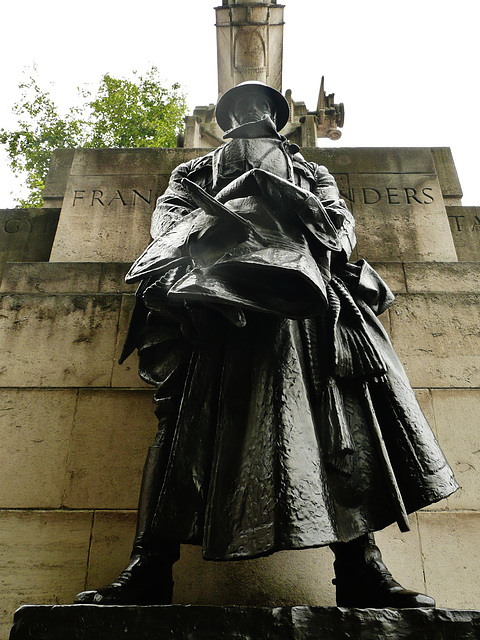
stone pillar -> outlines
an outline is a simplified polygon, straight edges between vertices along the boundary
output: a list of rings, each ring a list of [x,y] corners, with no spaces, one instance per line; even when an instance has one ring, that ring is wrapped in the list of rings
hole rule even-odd
[[[200,127],[200,123],[198,118],[194,116],[185,116],[185,131],[184,146],[187,148],[196,148],[201,146],[200,140],[201,134]]]
[[[276,0],[269,1],[251,0],[246,1],[234,0],[223,0],[222,6],[216,8],[218,76],[219,96],[239,83],[250,80],[261,81],[282,92],[283,25],[283,5],[277,5]]]
[[[316,147],[317,139],[317,135],[316,116],[309,114],[304,116],[300,119],[301,129],[300,127],[301,135],[301,147]]]

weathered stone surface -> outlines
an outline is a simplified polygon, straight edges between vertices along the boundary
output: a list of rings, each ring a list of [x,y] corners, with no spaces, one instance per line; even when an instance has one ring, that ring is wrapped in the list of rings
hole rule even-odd
[[[392,573],[395,579],[407,588],[416,590],[422,593],[426,592],[423,560],[417,518],[416,514],[409,515],[411,532],[401,533],[396,523],[379,532],[375,533],[375,540],[381,550],[383,557],[388,568]]]
[[[357,255],[378,261],[410,261],[414,260],[427,261],[456,261],[457,258],[437,178],[433,175],[416,173],[412,174],[359,174],[349,174],[349,206],[355,216],[358,242]]]
[[[437,438],[439,438],[432,394],[433,389],[415,389],[416,396],[422,410],[433,432]],[[446,499],[427,506],[423,510],[435,510],[433,511],[443,510],[448,508],[448,501]],[[446,458],[450,463],[452,462],[445,448],[442,446],[446,454]],[[441,444],[443,445],[443,440],[440,439]],[[412,517],[410,517],[411,523],[412,525]]]
[[[67,458],[73,422],[77,394],[77,390],[29,389],[0,389],[0,418],[2,434],[2,446],[0,450],[0,504],[2,508],[60,508],[62,504]]]
[[[6,293],[18,293],[22,294],[29,293],[39,294],[46,293],[88,293],[98,292],[102,268],[101,263],[52,263],[48,262],[32,263],[18,262],[5,265],[0,290]]]
[[[60,213],[60,209],[28,208],[26,209],[0,209],[0,263],[6,262],[37,261],[48,261],[54,239]]]
[[[132,263],[128,262],[107,262],[103,263],[87,262],[38,262],[36,263],[10,263],[4,265],[0,292],[11,293],[134,293],[137,285],[125,284],[124,277]],[[381,262],[369,261],[385,281],[394,293],[411,293],[478,292],[480,288],[480,264],[476,262]]]
[[[451,204],[460,204],[463,193],[455,166],[452,154],[451,149],[447,147],[436,147],[431,150],[445,203],[446,205]]]
[[[110,640],[148,638],[155,640],[173,637],[177,640],[195,640],[245,638],[252,640],[295,640],[346,640],[353,637],[359,640],[431,640],[436,637],[445,640],[472,640],[480,637],[480,612],[426,609],[412,610],[369,610],[310,607],[306,606],[266,608],[238,607],[200,607],[164,606],[132,607],[83,605],[50,607],[46,606],[24,607],[16,613],[11,640],[36,638],[44,640],[64,640],[74,637],[78,640]]]
[[[125,283],[124,277],[132,263],[57,262],[20,263],[6,264],[3,269],[0,292],[11,293],[113,293],[135,292],[136,285],[129,285]]]
[[[129,511],[95,511],[94,516],[88,566],[87,578],[85,588],[90,589],[98,588],[110,583],[126,566],[130,557],[136,526],[136,510]]]
[[[478,293],[480,290],[480,263],[465,263],[461,262],[457,263],[417,263],[413,262],[403,264],[406,280],[406,285],[408,293]]]
[[[132,263],[110,263],[101,263],[101,276],[99,286],[99,293],[123,293],[128,292],[133,293],[136,289],[138,285],[127,284],[125,281],[125,276]]]
[[[52,155],[50,163],[49,171],[45,186],[42,195],[47,207],[61,207],[75,152],[75,149],[56,149]]]
[[[71,168],[70,175],[74,176],[127,175],[135,176],[144,175],[169,175],[175,167],[187,158],[196,157],[204,154],[205,150],[175,148],[111,149],[76,149]],[[50,174],[47,178],[47,184],[50,179]]]
[[[389,311],[392,341],[399,357],[406,369],[413,387],[439,387],[443,388],[476,387],[480,386],[480,361],[479,356],[480,298],[479,294],[427,294],[399,295],[394,305]]]
[[[429,261],[433,260],[456,261],[456,255],[447,219],[441,190],[431,149],[417,148],[345,149],[302,149],[303,153],[308,160],[323,164],[335,175],[340,190],[356,218],[359,257],[366,256],[369,260],[382,261]]]
[[[57,232],[51,254],[51,261],[91,261],[102,262],[133,261],[143,250],[148,243],[151,217],[157,197],[157,177],[153,175],[127,175],[115,177],[113,186],[111,176],[105,175],[71,176],[68,183]]]
[[[175,585],[173,598],[175,603],[210,605],[218,604],[267,606],[279,603],[288,604],[304,603],[322,605],[331,605],[335,603],[334,588],[331,582],[333,575],[333,555],[328,548],[290,552],[281,552],[268,557],[241,562],[207,562],[203,560],[200,546],[182,545],[180,560],[174,566],[174,577]],[[123,512],[97,511],[95,515],[89,560],[87,588],[97,588],[110,582],[125,567],[129,557],[136,524],[136,512]],[[416,575],[422,575],[419,569]]]
[[[207,562],[202,559],[200,547],[183,545],[181,558],[174,566],[174,602],[207,605],[217,604],[262,606],[307,604],[312,605],[330,606],[335,604],[335,592],[332,584],[333,572],[333,555],[329,548],[282,552],[267,557],[241,562]],[[376,536],[388,565],[400,582],[424,592],[423,567],[416,518],[412,517],[412,533],[400,534],[395,524]]]
[[[172,170],[186,158],[184,149],[77,149],[74,154],[64,193],[62,212],[51,256],[51,261],[133,261],[145,247],[149,240],[150,217],[155,205],[156,197],[165,190]],[[47,179],[47,185],[55,183],[54,167]],[[200,149],[196,155],[202,155],[205,151]]]
[[[64,506],[71,508],[120,509],[135,509],[137,505],[141,474],[148,446],[152,444],[156,428],[156,420],[153,413],[154,407],[152,402],[153,390],[95,390],[81,389],[79,393],[69,459],[65,493]]]
[[[248,605],[261,606],[305,604],[318,605],[335,605],[334,587],[331,582],[333,575],[333,553],[327,548],[283,552],[279,552],[267,557],[253,559],[243,562],[215,562],[202,560],[201,547],[185,545],[182,548],[181,558],[174,566],[174,602],[186,604],[214,605],[219,603],[227,605]]]
[[[447,499],[448,508],[452,510],[464,509],[480,511],[480,497],[479,493],[480,479],[480,449],[478,429],[480,410],[480,389],[432,389],[432,398],[439,441],[454,472],[461,489]]]
[[[478,608],[480,600],[478,590],[480,579],[480,548],[478,542],[480,538],[480,513],[470,512],[437,513],[431,512],[422,512],[418,514],[428,593],[435,597],[439,606],[471,609]]]
[[[423,412],[426,418],[435,434],[437,431],[436,426],[435,415],[433,406],[432,391],[429,389],[415,389],[415,394]]]
[[[112,373],[112,387],[148,388],[152,389],[152,387],[141,380],[138,374],[138,357],[135,350],[121,365],[117,364],[122,353],[127,335],[131,315],[135,302],[135,295],[123,295],[121,304],[115,355]]]
[[[277,604],[293,605],[298,603],[327,606],[335,604],[334,588],[331,581],[333,577],[333,555],[328,548],[281,552],[265,558],[259,558],[243,562],[207,562],[202,559],[201,548],[197,546],[182,545],[181,558],[174,566],[174,603],[213,605],[217,604],[267,606]],[[109,583],[125,566],[129,557],[136,524],[136,513],[132,511],[96,511],[95,515],[89,560],[87,588],[97,588]],[[388,566],[398,580],[409,587],[424,591],[423,565],[416,519],[414,515],[411,519],[412,531],[402,535],[394,524],[376,537]]]
[[[386,262],[388,263],[371,262],[372,265],[379,274],[385,281],[394,294],[406,292],[405,274],[404,269],[404,264],[400,262]]]
[[[0,386],[28,387],[110,386],[121,296],[103,295],[14,295],[3,295],[0,299],[0,349],[3,357],[0,369]]]
[[[1,595],[0,618],[0,638],[6,639],[11,626],[13,613],[21,604],[72,602],[75,594],[83,587],[88,555],[92,515],[86,512],[44,511],[20,511],[0,511],[0,587]]]
[[[302,148],[302,153],[307,161],[313,161],[321,165],[325,165],[333,174],[366,174],[370,173],[389,174],[435,174],[436,170],[432,154],[430,148],[407,148],[401,147],[393,148],[389,147],[381,148],[335,148],[331,147],[327,148]]]
[[[468,206],[448,206],[447,212],[456,249],[459,260],[466,261],[480,261],[480,207]]]
[[[282,89],[283,29],[283,15],[284,7],[271,2],[263,3],[255,7],[251,2],[249,7],[230,2],[227,7],[226,3],[216,9],[218,80],[218,90],[220,95],[243,81],[254,80],[263,82],[281,91]]]

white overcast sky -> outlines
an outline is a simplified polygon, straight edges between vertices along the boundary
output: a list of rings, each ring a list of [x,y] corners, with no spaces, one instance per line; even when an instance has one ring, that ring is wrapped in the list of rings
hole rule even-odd
[[[285,13],[283,90],[292,89],[294,100],[304,100],[310,110],[315,108],[321,75],[325,75],[325,90],[345,105],[346,117],[342,138],[336,143],[319,140],[320,145],[353,147],[372,146],[451,146],[464,194],[463,204],[480,206],[480,194],[476,190],[480,161],[478,18],[475,0],[444,1],[440,0],[342,0],[338,2],[319,0],[284,0]],[[168,83],[179,81],[186,91],[190,108],[217,101],[217,84],[214,0],[83,0],[80,4],[58,0],[24,0],[5,3],[2,9],[3,27],[0,42],[0,127],[13,128],[11,106],[18,96],[18,85],[25,67],[37,63],[42,87],[48,89],[60,107],[67,108],[77,99],[76,87],[90,83],[94,89],[104,72],[128,76],[132,70],[144,71],[155,63]],[[8,168],[3,150],[0,154],[0,209],[14,205],[10,192],[20,189]]]

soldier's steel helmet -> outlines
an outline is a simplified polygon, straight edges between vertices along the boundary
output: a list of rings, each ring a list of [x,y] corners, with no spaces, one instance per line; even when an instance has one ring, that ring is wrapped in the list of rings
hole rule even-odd
[[[219,100],[216,109],[216,119],[219,126],[225,131],[231,128],[230,112],[235,103],[240,97],[257,94],[267,97],[272,103],[275,109],[277,130],[279,131],[287,124],[289,117],[289,106],[287,101],[283,95],[275,89],[259,81],[246,81],[228,90]]]

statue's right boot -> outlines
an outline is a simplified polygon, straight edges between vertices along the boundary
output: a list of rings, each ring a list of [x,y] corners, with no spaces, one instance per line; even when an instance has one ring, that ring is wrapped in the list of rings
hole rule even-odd
[[[165,470],[165,448],[161,446],[150,446],[144,468],[139,500],[136,534],[129,564],[114,581],[101,589],[84,591],[78,594],[73,601],[77,604],[126,605],[171,604],[173,589],[172,567],[180,554],[180,544],[152,535],[152,523]]]
[[[428,608],[435,607],[435,600],[427,595],[406,589],[395,580],[385,564],[380,551],[375,542],[373,534],[365,534],[347,543],[340,542],[330,545],[335,555],[334,563],[337,607],[368,608]]]

